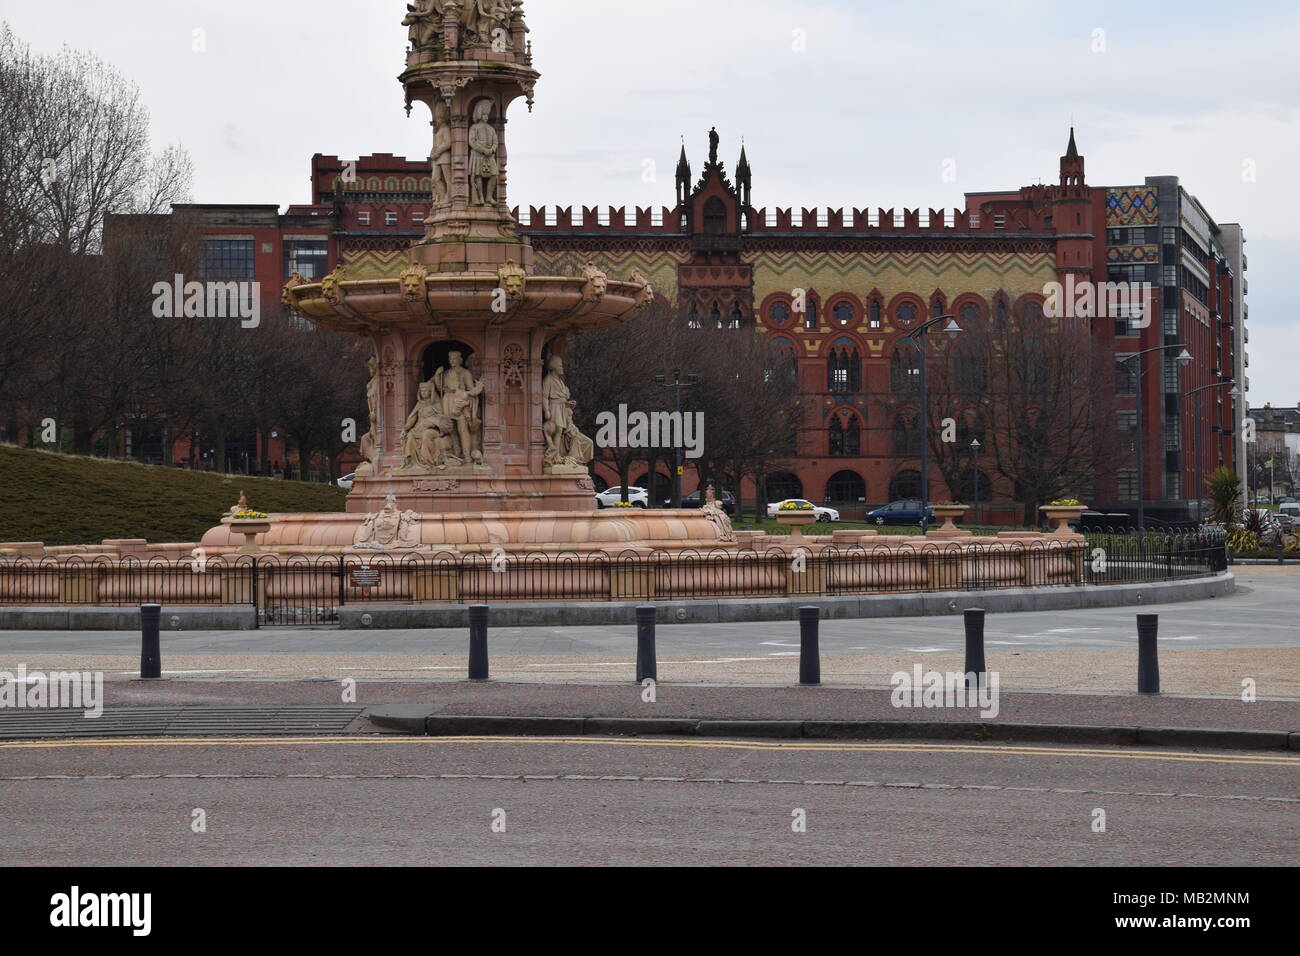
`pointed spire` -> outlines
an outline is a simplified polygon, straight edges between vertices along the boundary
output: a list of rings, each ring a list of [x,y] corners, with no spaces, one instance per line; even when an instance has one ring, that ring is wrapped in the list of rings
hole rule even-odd
[[[1073,159],[1078,158],[1079,154],[1076,144],[1073,125],[1071,126],[1070,131],[1069,143],[1067,148],[1066,157]]]
[[[750,167],[748,162],[745,148],[742,140],[742,148],[739,160],[737,166],[737,175],[738,179],[742,177],[748,178],[750,171]]]
[[[690,166],[685,152],[684,141],[681,148],[680,157],[677,166],[677,175],[685,174],[689,179],[690,173]]]

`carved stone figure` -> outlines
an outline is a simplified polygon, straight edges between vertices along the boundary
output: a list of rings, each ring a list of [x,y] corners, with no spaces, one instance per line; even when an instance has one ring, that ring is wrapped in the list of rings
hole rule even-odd
[[[479,412],[479,399],[485,382],[481,379],[476,382],[471,372],[465,367],[463,354],[457,350],[448,353],[449,367],[437,370],[432,382],[441,397],[442,415],[454,425],[453,437],[455,445],[454,454],[464,462],[482,464],[483,457],[480,444],[481,436],[481,420]]]
[[[638,269],[633,271],[630,280],[640,286],[640,290],[636,297],[637,306],[639,311],[642,311],[650,306],[654,300],[654,290],[652,284]]]
[[[367,385],[367,403],[369,418],[369,430],[360,440],[360,452],[363,460],[356,470],[357,475],[372,475],[378,467],[378,446],[377,442],[380,381],[377,358],[371,357],[366,364],[371,375]]]
[[[343,301],[343,295],[340,283],[346,278],[344,265],[340,264],[322,279],[322,294],[325,299],[333,304],[338,305]]]
[[[576,404],[564,379],[562,357],[552,356],[548,364],[548,373],[543,380],[542,389],[543,430],[547,445],[544,460],[547,465],[555,466],[584,467],[594,458],[594,442],[575,428],[572,412]]]
[[[435,103],[433,114],[433,124],[435,128],[433,152],[431,158],[435,204],[440,205],[450,201],[452,188],[452,156],[453,136],[450,124],[450,110],[445,101],[440,100]]]
[[[585,302],[592,303],[604,296],[607,290],[608,280],[607,274],[598,268],[592,259],[588,259],[583,270],[583,274],[586,279],[582,294]]]
[[[367,517],[354,536],[354,548],[361,550],[381,550],[415,548],[420,546],[419,524],[420,514],[414,511],[399,511],[394,494],[388,494],[383,510]]]
[[[283,290],[282,297],[282,304],[290,308],[296,308],[297,304],[295,297],[293,295],[293,290],[302,285],[310,284],[308,280],[295,270],[291,275]]]
[[[442,412],[442,407],[434,392],[434,385],[428,381],[419,386],[417,403],[406,421],[400,437],[403,453],[403,468],[437,470],[447,466],[452,445],[453,424]]]
[[[701,508],[701,513],[718,531],[718,537],[720,541],[729,543],[736,541],[730,518],[726,513],[723,507],[717,502],[714,492],[714,486],[710,483],[707,487],[704,504]]]
[[[499,143],[496,129],[490,122],[493,106],[491,100],[484,99],[477,102],[473,111],[474,122],[469,131],[469,176],[471,188],[471,204],[478,206],[492,206],[497,204],[497,188],[500,176],[497,154]]]
[[[418,302],[424,300],[426,292],[425,284],[428,273],[427,267],[415,262],[402,272],[400,276],[400,282],[404,298],[410,302]]]
[[[246,497],[245,492],[241,489],[238,501],[235,505],[230,508],[229,513],[234,514],[241,513],[250,509]]]
[[[435,48],[439,43],[443,24],[444,8],[443,0],[416,0],[415,5],[407,4],[407,13],[401,24],[410,27],[409,34],[412,49],[417,51]]]
[[[508,301],[512,303],[516,302],[523,294],[526,282],[527,274],[524,269],[519,266],[512,260],[507,259],[498,270],[499,287],[504,290]]]
[[[465,0],[463,22],[467,30],[477,35],[482,43],[491,43],[494,38],[494,31],[499,29],[508,31],[512,15],[510,0]]]

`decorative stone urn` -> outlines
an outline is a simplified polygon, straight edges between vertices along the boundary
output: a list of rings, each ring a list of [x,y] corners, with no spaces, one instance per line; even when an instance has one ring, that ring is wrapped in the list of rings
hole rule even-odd
[[[792,541],[803,541],[802,527],[817,522],[817,515],[813,509],[806,510],[797,510],[777,511],[775,516],[778,523],[790,527],[791,531],[790,537]]]
[[[1077,519],[1088,508],[1083,505],[1044,505],[1039,508],[1048,520],[1053,522],[1050,534],[1073,534],[1068,522]]]
[[[269,532],[272,522],[270,518],[249,519],[230,517],[223,519],[222,523],[228,525],[231,530],[244,535],[245,541],[238,551],[239,554],[260,554],[263,549],[256,544],[256,536]]]
[[[927,532],[927,536],[942,537],[949,537],[968,536],[970,532],[955,525],[954,521],[970,510],[970,506],[955,504],[936,504],[931,506],[931,510],[936,517],[944,520],[941,525]]]

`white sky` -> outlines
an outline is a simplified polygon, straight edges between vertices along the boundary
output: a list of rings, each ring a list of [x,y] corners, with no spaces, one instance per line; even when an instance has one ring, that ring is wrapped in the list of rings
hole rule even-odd
[[[963,193],[1054,180],[1072,121],[1094,185],[1129,185],[1149,175],[1177,175],[1219,222],[1241,221],[1248,237],[1251,405],[1300,403],[1294,370],[1300,324],[1283,294],[1300,254],[1300,201],[1292,175],[1300,166],[1300,78],[1292,50],[1300,31],[1300,7],[1291,0],[1062,3],[1022,0],[530,0],[525,4],[541,80],[533,115],[518,101],[510,115],[511,203],[523,205],[673,205],[673,171],[683,135],[696,176],[707,153],[707,130],[716,124],[730,172],[744,137],[753,170],[756,206],[960,207]],[[309,201],[312,153],[428,155],[428,118],[417,110],[408,121],[397,76],[404,63],[404,0],[68,0],[58,3],[0,0],[0,17],[38,50],[53,51],[61,44],[94,51],[138,83],[151,110],[157,142],[184,144],[196,161],[195,201],[291,204]],[[206,53],[192,50],[195,29],[206,31]],[[642,181],[646,159],[655,161],[657,182]],[[806,53],[793,50],[795,30],[805,31]],[[942,178],[945,160],[955,160],[956,182]],[[1246,160],[1254,163],[1255,181],[1242,178]]]

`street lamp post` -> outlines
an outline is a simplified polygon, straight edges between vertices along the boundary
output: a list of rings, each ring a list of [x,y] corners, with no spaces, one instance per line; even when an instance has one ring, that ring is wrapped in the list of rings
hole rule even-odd
[[[928,406],[926,375],[926,335],[931,328],[946,320],[948,324],[942,329],[951,338],[962,331],[956,322],[954,315],[940,315],[928,320],[903,337],[917,347],[919,357],[919,426],[921,437],[921,523],[923,531],[928,526],[928,501],[929,497],[927,424]]]
[[[682,390],[698,384],[700,378],[695,374],[688,374],[685,382],[682,381],[680,368],[673,368],[672,373],[672,382],[667,381],[665,376],[655,376],[656,385],[674,390],[675,408],[675,420],[681,429],[681,400]],[[674,464],[672,508],[681,508],[682,449],[680,440],[674,449]],[[653,475],[650,482],[653,486]]]
[[[1194,398],[1194,419],[1195,423],[1194,440],[1194,452],[1196,459],[1196,488],[1198,525],[1203,524],[1203,495],[1201,435],[1200,393],[1209,389],[1231,387],[1229,395],[1235,399],[1239,396],[1240,392],[1232,380],[1227,380],[1220,382],[1212,383],[1193,389],[1183,396]]]
[[[1139,535],[1144,531],[1144,453],[1142,385],[1144,363],[1139,361],[1137,365],[1135,394],[1136,402],[1137,460],[1137,520]],[[1191,360],[1191,355],[1181,343],[1157,346],[1140,351],[1121,361],[1126,366],[1148,354],[1177,348],[1182,350],[1176,359],[1185,367]]]
[[[973,438],[970,444],[973,456],[974,482],[974,523],[978,525],[979,511],[979,497],[980,493],[979,484],[980,474],[978,466],[978,457],[981,446],[978,438]]]

